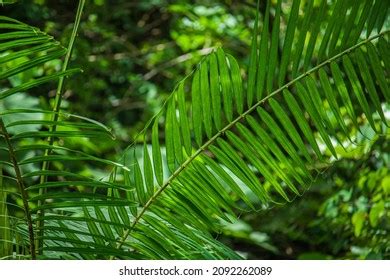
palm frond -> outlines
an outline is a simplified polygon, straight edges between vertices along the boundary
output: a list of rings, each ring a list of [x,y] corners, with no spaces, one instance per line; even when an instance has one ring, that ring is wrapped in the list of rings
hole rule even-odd
[[[269,16],[265,15],[264,29],[260,32],[256,20],[252,45],[246,97],[244,93],[239,67],[232,56],[218,49],[201,62],[192,76],[183,80],[175,90],[164,107],[141,137],[140,147],[152,144],[152,156],[145,147],[140,157],[134,156],[128,166],[134,168],[130,184],[136,188],[135,199],[141,207],[133,214],[131,228],[127,229],[118,248],[125,246],[125,241],[141,228],[146,231],[144,224],[151,226],[145,217],[151,214],[158,216],[162,209],[169,209],[170,217],[160,217],[170,224],[173,216],[181,225],[180,229],[184,231],[194,227],[207,231],[219,232],[219,219],[231,220],[235,209],[266,207],[269,202],[282,203],[301,195],[312,183],[321,171],[316,166],[328,167],[345,152],[348,146],[357,142],[357,135],[369,137],[361,128],[362,123],[368,122],[372,131],[379,135],[386,133],[388,121],[381,106],[388,101],[388,69],[382,65],[387,58],[385,52],[388,48],[388,31],[381,32],[383,21],[376,23],[375,33],[370,37],[367,28],[368,22],[373,33],[372,22],[379,4],[373,5],[367,2],[336,1],[332,6],[323,0],[318,5],[311,1],[293,1],[288,20],[285,37],[279,38],[283,3],[278,0],[271,34],[267,31]],[[282,56],[278,58],[279,41],[283,41]],[[312,12],[299,14],[305,8]],[[268,1],[267,14],[272,3]],[[365,30],[366,40],[361,38]],[[137,147],[136,143],[133,148],[134,154]]]
[[[11,102],[17,94],[23,97],[25,91],[81,71],[77,69],[65,70],[42,76],[34,77],[23,83],[13,83],[12,79],[16,76],[30,72],[38,66],[62,58],[68,51],[50,36],[33,27],[12,19],[1,16],[0,21],[0,28],[3,32],[0,37],[0,49],[3,53],[0,59],[0,76],[4,87],[0,94],[0,121],[1,125],[0,136],[1,158],[2,170],[6,173],[1,175],[1,244],[2,256],[11,256],[17,254],[30,254],[35,259],[34,240],[43,238],[36,234],[41,228],[35,226],[35,222],[45,219],[35,213],[48,210],[65,212],[68,207],[77,207],[84,208],[90,205],[98,206],[109,205],[128,205],[129,201],[97,193],[101,189],[108,189],[125,188],[118,184],[112,184],[93,178],[86,177],[71,171],[42,168],[46,162],[54,165],[70,163],[78,161],[91,162],[97,164],[127,168],[120,164],[93,156],[81,151],[66,147],[67,139],[81,138],[88,139],[115,139],[111,130],[100,123],[90,119],[72,114],[62,113],[57,110],[51,111],[34,108],[23,108],[23,102]],[[17,220],[8,209],[16,209],[26,212],[25,220]],[[43,181],[37,182],[38,177],[55,178],[64,178],[65,181],[49,182]],[[18,244],[26,244],[25,248],[30,248],[29,253],[17,251]],[[11,201],[17,200],[23,201],[22,210],[18,205]],[[59,144],[57,139],[63,139],[65,144]],[[46,204],[41,204],[37,201],[50,201]],[[51,138],[53,143],[45,142]],[[50,150],[50,154],[45,154],[46,150]],[[76,188],[84,191],[75,192]],[[14,188],[19,185],[19,189]]]

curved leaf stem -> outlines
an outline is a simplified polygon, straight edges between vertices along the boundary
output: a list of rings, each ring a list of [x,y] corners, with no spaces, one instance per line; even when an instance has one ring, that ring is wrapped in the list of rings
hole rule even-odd
[[[23,180],[21,171],[16,157],[15,150],[11,142],[10,137],[3,121],[0,116],[0,128],[5,140],[6,144],[8,147],[9,156],[13,166],[15,173],[17,184],[19,188],[21,195],[22,199],[28,227],[30,246],[31,259],[36,259],[35,245],[35,241],[33,225],[30,209],[28,203],[28,196],[25,185]]]
[[[79,0],[78,6],[74,24],[72,32],[65,57],[62,67],[61,71],[63,72],[67,70],[68,66],[71,56],[75,39],[77,35],[78,29],[81,19],[81,17],[85,2],[85,0]],[[57,88],[53,110],[52,120],[54,123],[50,128],[50,132],[55,132],[57,128],[55,122],[58,122],[60,108],[63,94],[63,90],[65,77],[61,76],[59,79]],[[39,248],[39,253],[42,253],[43,238],[43,233],[42,229],[44,221],[42,219],[44,215],[44,210],[40,210],[37,214],[37,230],[38,228],[37,237],[37,248]],[[49,161],[44,161],[42,165],[42,171],[45,171],[49,169]],[[48,177],[43,173],[40,177],[40,184],[44,183]],[[53,146],[54,142],[54,137],[49,136],[47,140],[49,144],[49,146]],[[45,150],[44,156],[50,155],[53,150],[49,148]],[[39,195],[43,195],[46,189],[40,187]],[[44,204],[44,200],[38,200],[38,208]]]

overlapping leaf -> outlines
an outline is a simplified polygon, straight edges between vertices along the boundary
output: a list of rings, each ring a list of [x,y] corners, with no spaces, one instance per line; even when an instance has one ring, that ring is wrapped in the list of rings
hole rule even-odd
[[[142,136],[144,148],[151,142],[153,154],[144,149],[143,156],[133,156],[129,166],[135,170],[128,184],[137,186],[134,198],[141,207],[133,215],[131,228],[126,230],[123,239],[131,238],[133,233],[140,229],[140,224],[149,223],[144,217],[151,214],[158,215],[161,209],[168,209],[170,216],[162,217],[168,223],[179,222],[183,231],[193,227],[208,231],[219,232],[219,219],[231,220],[236,209],[265,207],[269,202],[282,203],[302,194],[321,171],[317,167],[327,167],[343,154],[338,152],[355,143],[356,135],[365,133],[360,131],[360,124],[367,121],[378,136],[385,132],[389,122],[382,109],[382,105],[388,102],[388,85],[389,73],[386,67],[386,51],[389,46],[387,31],[380,33],[384,22],[375,18],[381,5],[386,11],[389,5],[357,1],[337,1],[331,5],[324,1],[293,1],[291,7],[287,9],[289,13],[285,36],[279,37],[285,5],[279,0],[275,8],[268,0],[267,13],[274,8],[275,12],[272,30],[268,30],[270,16],[266,13],[262,30],[256,26],[252,46],[247,91],[244,96],[240,70],[233,57],[218,49],[201,62],[192,76],[182,81],[167,102],[165,107]],[[165,237],[170,240],[172,233]],[[363,40],[363,32],[368,39]],[[277,50],[281,44],[282,51]]]
[[[89,178],[72,171],[55,168],[43,169],[43,163],[49,163],[53,166],[72,165],[75,161],[91,162],[96,165],[124,167],[122,165],[90,155],[82,151],[78,151],[67,147],[68,139],[80,138],[85,139],[107,139],[114,138],[111,130],[99,123],[90,119],[75,115],[39,109],[37,106],[27,107],[29,100],[23,92],[46,83],[58,81],[59,77],[79,72],[78,69],[57,72],[42,76],[33,70],[49,62],[61,58],[67,51],[50,36],[33,27],[12,19],[0,16],[0,50],[2,54],[0,58],[0,74],[2,90],[0,92],[0,118],[3,126],[0,131],[0,163],[4,172],[0,175],[1,205],[0,211],[1,221],[1,257],[8,258],[21,254],[32,254],[26,251],[31,243],[37,228],[31,229],[30,234],[21,234],[27,232],[27,228],[33,228],[37,211],[48,211],[66,214],[68,208],[78,208],[80,212],[87,206],[129,205],[129,200],[115,197],[108,197],[106,193],[107,189],[124,189],[123,185],[101,181],[96,178]],[[18,219],[12,213],[20,213],[22,209],[27,214],[25,221]],[[14,78],[20,75],[25,75],[27,80],[23,84]],[[21,247],[24,251],[17,250],[18,244],[27,244]],[[16,204],[23,200],[23,208]],[[56,178],[49,180],[40,180],[39,178]],[[26,192],[26,197],[21,196],[21,192]],[[47,139],[52,139],[53,145],[49,143]],[[38,201],[47,201],[39,205]],[[40,190],[48,190],[40,194]],[[55,126],[56,130],[50,129]]]
[[[349,150],[348,146],[357,142],[357,136],[369,137],[386,133],[389,121],[382,107],[389,102],[389,41],[387,29],[389,3],[385,1],[291,1],[278,0],[275,5],[268,1],[262,23],[256,15],[247,84],[242,83],[242,71],[234,58],[219,48],[208,56],[197,66],[193,74],[180,82],[161,111],[150,123],[124,157],[126,167],[86,155],[54,145],[52,154],[44,157],[37,156],[20,160],[20,165],[50,161],[91,160],[117,166],[108,181],[100,181],[64,171],[38,170],[24,175],[27,179],[38,175],[61,176],[67,180],[34,184],[28,187],[32,203],[38,199],[53,200],[34,210],[46,209],[50,212],[44,216],[44,257],[61,258],[196,259],[219,259],[240,258],[238,254],[220,244],[213,236],[221,230],[221,220],[232,221],[240,211],[266,208],[269,203],[284,203],[301,195],[313,182],[323,166],[327,167]],[[74,124],[61,118],[57,125],[73,129],[53,133],[53,137],[93,136],[107,129],[90,121]],[[12,135],[14,142],[29,138],[44,139],[48,135],[45,129]],[[44,126],[53,124],[38,119],[7,123],[8,127],[36,124]],[[14,45],[24,42],[26,26],[18,26]],[[48,148],[44,145],[30,144],[23,148],[38,151]],[[53,190],[40,197],[33,192],[41,188]],[[362,131],[361,124],[370,124],[371,131]],[[3,27],[15,27],[15,22],[9,20]],[[21,90],[17,89],[2,95],[6,97]],[[33,64],[41,62],[38,58],[29,62]],[[11,165],[4,159],[0,164]],[[19,66],[27,70],[29,64]],[[23,147],[18,147],[15,152],[22,151]],[[15,69],[5,75],[15,74]]]

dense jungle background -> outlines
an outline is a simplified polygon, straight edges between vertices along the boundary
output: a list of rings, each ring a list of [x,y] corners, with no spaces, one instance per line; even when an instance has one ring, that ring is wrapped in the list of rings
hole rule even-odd
[[[116,141],[108,141],[99,147],[81,138],[72,143],[75,147],[82,147],[84,151],[106,159],[113,159],[124,150],[151,117],[158,112],[178,81],[191,72],[195,65],[216,46],[222,46],[237,58],[241,66],[248,67],[251,36],[256,6],[255,1],[185,1],[152,0],[148,1],[109,0],[92,0],[87,2],[80,26],[70,65],[84,70],[66,81],[64,98],[62,105],[64,110],[100,121],[115,131]],[[250,259],[390,259],[390,170],[390,135],[386,135],[371,142],[363,144],[320,174],[315,182],[303,196],[286,205],[275,205],[268,209],[249,213],[241,212],[239,221],[229,226],[216,238]],[[2,14],[38,27],[66,45],[70,37],[77,3],[73,1],[61,0],[56,1],[35,0],[25,1],[1,8]],[[16,95],[6,102],[17,103],[22,101],[32,108],[50,108],[47,99],[41,96],[45,88],[40,86],[24,96]],[[74,162],[70,168],[88,176],[93,171],[97,177],[107,171],[98,168],[92,169],[82,162]],[[60,68],[60,61],[54,61],[33,71],[49,72]],[[29,79],[32,72],[14,77],[12,83],[17,84]],[[56,94],[53,86],[45,85],[48,96]],[[260,16],[265,10],[264,1],[260,1]]]

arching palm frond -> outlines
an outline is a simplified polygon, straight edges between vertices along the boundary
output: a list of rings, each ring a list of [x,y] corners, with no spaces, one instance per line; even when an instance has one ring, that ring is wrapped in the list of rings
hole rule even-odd
[[[336,1],[331,6],[325,0],[317,4],[313,1],[293,1],[290,9],[285,33],[281,37],[282,1],[278,1],[272,30],[268,30],[271,4],[269,0],[261,31],[256,19],[246,91],[241,79],[241,70],[234,58],[219,48],[200,63],[193,74],[178,85],[163,109],[153,120],[140,137],[141,141],[131,147],[129,153],[134,153],[128,165],[133,171],[128,184],[135,187],[136,192],[133,197],[140,205],[132,210],[131,227],[125,231],[118,248],[126,248],[140,231],[157,243],[161,240],[171,243],[180,251],[175,231],[161,231],[147,218],[154,214],[177,230],[179,224],[183,234],[194,228],[219,233],[221,219],[229,221],[234,219],[236,211],[247,207],[254,209],[262,208],[271,202],[283,203],[303,194],[323,168],[331,166],[334,161],[345,154],[350,145],[357,144],[359,137],[366,137],[373,132],[377,135],[387,133],[388,119],[382,109],[383,104],[388,104],[389,98],[387,54],[389,45],[387,30],[381,31],[389,5],[377,0],[374,4],[369,1]],[[167,258],[166,251],[151,247],[143,249],[143,253],[152,258]],[[367,121],[371,131],[363,131],[361,125]],[[182,258],[179,254],[172,253],[171,258]],[[155,237],[148,235],[149,230],[155,232]]]
[[[104,195],[94,194],[93,190],[112,188],[115,185],[92,178],[84,177],[77,173],[55,168],[42,168],[50,162],[52,166],[81,161],[112,166],[122,166],[111,161],[97,158],[82,151],[67,147],[68,139],[81,138],[85,139],[102,138],[107,139],[114,138],[111,130],[98,122],[79,116],[52,110],[43,110],[36,106],[32,107],[24,92],[81,71],[77,69],[66,70],[40,76],[33,71],[38,67],[61,58],[67,53],[67,49],[63,47],[50,36],[33,27],[6,17],[0,17],[0,49],[3,54],[0,58],[0,75],[3,87],[0,93],[0,163],[2,171],[0,183],[0,213],[1,221],[0,225],[1,253],[1,258],[10,258],[16,255],[22,255],[35,257],[35,249],[41,242],[34,242],[45,237],[39,235],[42,226],[45,230],[45,225],[39,221],[45,219],[44,215],[36,215],[38,211],[66,212],[68,207],[85,207],[89,205],[105,205],[113,202]],[[25,217],[21,218],[10,214],[19,212],[25,211]],[[19,75],[24,75],[23,79],[28,81],[18,82]],[[62,178],[62,181],[52,181],[52,178]],[[50,203],[37,203],[40,201],[50,201]],[[75,192],[78,187],[84,191]],[[61,144],[57,139],[63,139]]]

